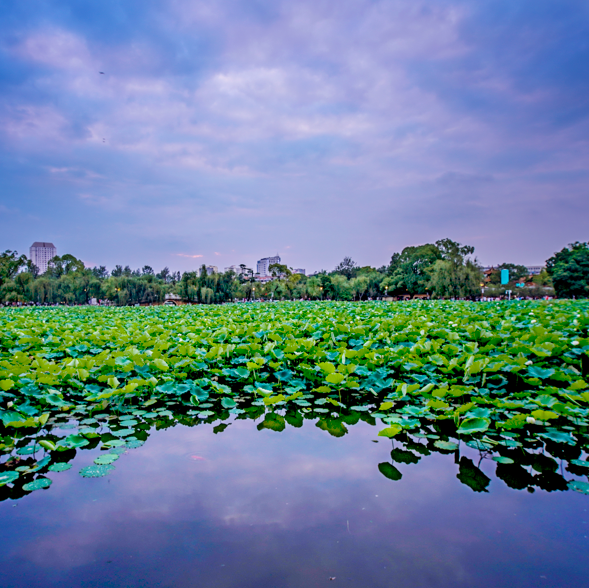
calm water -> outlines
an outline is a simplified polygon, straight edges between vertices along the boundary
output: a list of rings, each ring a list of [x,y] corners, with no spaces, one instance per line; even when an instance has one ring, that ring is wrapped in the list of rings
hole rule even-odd
[[[1,588],[93,587],[304,587],[329,586],[388,587],[589,587],[589,497],[575,492],[516,491],[493,476],[497,464],[487,459],[480,467],[491,480],[487,492],[475,492],[457,479],[458,467],[453,454],[433,454],[412,465],[395,464],[403,476],[398,482],[387,478],[378,470],[378,463],[390,461],[391,441],[381,439],[375,443],[377,429],[360,421],[342,438],[334,438],[307,421],[301,429],[289,427],[284,431],[258,430],[252,421],[234,421],[225,431],[214,434],[212,424],[191,428],[180,426],[152,433],[145,445],[121,456],[109,477],[88,480],[77,475],[80,467],[90,465],[100,450],[79,452],[70,471],[46,474],[54,481],[51,488],[0,503],[0,584]],[[465,447],[463,453],[478,463],[478,452]]]

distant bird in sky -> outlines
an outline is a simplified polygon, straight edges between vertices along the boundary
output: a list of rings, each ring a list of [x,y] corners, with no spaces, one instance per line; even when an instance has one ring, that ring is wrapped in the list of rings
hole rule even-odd
[[[100,72],[98,73],[104,75],[104,72]]]

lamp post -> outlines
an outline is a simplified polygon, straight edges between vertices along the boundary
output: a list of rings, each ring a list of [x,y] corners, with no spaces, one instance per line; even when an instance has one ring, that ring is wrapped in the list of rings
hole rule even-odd
[[[255,300],[255,287],[253,287],[252,290],[253,294],[252,294],[254,302]]]
[[[321,299],[322,301],[323,299],[323,295],[322,290],[323,292],[323,287],[320,287]]]

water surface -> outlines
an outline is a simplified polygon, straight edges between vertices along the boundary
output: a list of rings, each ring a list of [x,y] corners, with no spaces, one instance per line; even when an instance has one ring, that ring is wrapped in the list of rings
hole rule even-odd
[[[0,585],[5,588],[90,587],[277,587],[351,586],[374,587],[579,587],[589,585],[588,496],[579,493],[514,490],[495,476],[496,463],[487,459],[480,464],[481,471],[491,479],[485,491],[477,492],[457,478],[459,467],[456,453],[424,455],[418,464],[394,463],[402,478],[396,481],[385,477],[377,465],[391,462],[392,441],[376,437],[377,428],[361,421],[338,439],[306,420],[301,428],[288,427],[282,432],[258,428],[251,420],[235,420],[223,431],[213,432],[213,424],[153,431],[145,444],[122,455],[110,476],[96,479],[81,478],[77,472],[101,453],[99,449],[78,452],[69,471],[45,474],[54,481],[50,489],[36,491],[20,499],[0,502]],[[479,461],[478,451],[462,445],[459,458]]]

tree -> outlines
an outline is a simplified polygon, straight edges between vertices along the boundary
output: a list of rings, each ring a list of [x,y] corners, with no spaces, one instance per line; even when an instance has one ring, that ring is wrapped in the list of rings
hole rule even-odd
[[[440,252],[442,258],[436,261],[430,271],[429,287],[433,296],[440,298],[464,298],[476,296],[480,291],[480,285],[482,277],[482,273],[475,260],[467,258],[474,253],[474,246],[463,246],[449,239],[444,239],[436,242],[436,246]]]
[[[358,267],[356,263],[349,257],[344,257],[343,261],[338,264],[333,272],[342,275],[349,279],[355,276]]]
[[[268,269],[269,269],[273,277],[286,277],[292,275],[292,273],[286,265],[282,264],[276,264],[271,264]]]
[[[581,298],[585,298],[589,297],[589,243],[575,242],[564,248],[546,261],[546,268],[548,273],[552,279],[557,297],[568,298],[574,297]]]
[[[467,260],[463,263],[456,262],[448,260],[437,260],[431,271],[431,276],[429,284],[433,296],[439,298],[468,298],[477,296],[480,292],[480,285],[482,277],[482,273],[479,267],[472,260]]]
[[[57,278],[75,271],[83,271],[85,267],[83,262],[70,254],[66,254],[61,257],[56,256],[49,261],[46,273],[48,276]]]
[[[142,276],[143,275],[155,275],[155,273],[152,267],[148,265],[144,265],[141,271]]]
[[[108,271],[106,267],[104,266],[98,266],[100,267],[95,267],[91,269],[92,274],[97,278],[100,280],[105,280],[108,276]]]
[[[159,279],[166,283],[169,281],[170,273],[170,269],[166,266],[156,275],[157,279]]]
[[[4,253],[0,254],[0,287],[6,280],[11,280],[18,274],[19,270],[27,265],[28,260],[25,255],[18,255],[17,251],[6,250]]]
[[[412,246],[404,248],[401,254],[393,254],[389,268],[390,288],[389,293],[398,293],[421,294],[426,293],[430,277],[429,271],[433,266],[436,261],[442,258],[442,254],[436,245],[432,244],[426,244],[418,246]]]

